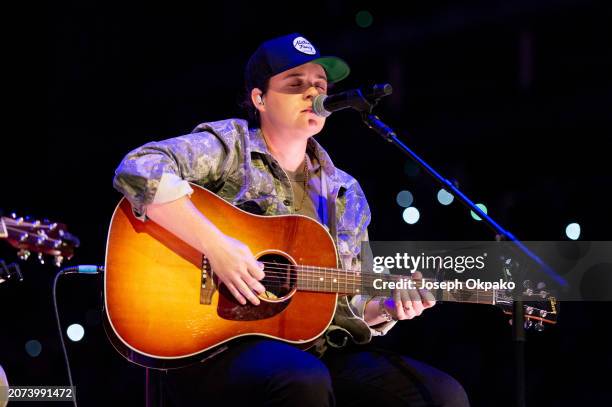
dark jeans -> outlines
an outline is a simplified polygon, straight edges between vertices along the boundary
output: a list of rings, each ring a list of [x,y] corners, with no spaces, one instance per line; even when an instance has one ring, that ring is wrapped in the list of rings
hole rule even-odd
[[[459,407],[469,406],[468,399],[461,385],[450,376],[426,364],[392,353],[368,347],[356,347],[340,350],[328,350],[322,360],[282,342],[266,339],[251,338],[244,340],[203,364],[170,371],[162,377],[166,395],[176,407],[191,406],[214,406],[220,403],[246,403],[250,406],[429,406]]]

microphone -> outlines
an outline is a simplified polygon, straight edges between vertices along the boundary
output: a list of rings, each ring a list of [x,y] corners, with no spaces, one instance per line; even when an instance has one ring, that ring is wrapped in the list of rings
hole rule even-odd
[[[392,86],[389,84],[375,84],[377,85],[350,90],[332,95],[319,95],[314,98],[312,108],[314,113],[323,117],[328,117],[333,112],[347,108],[352,108],[361,111],[365,111],[371,109],[371,104],[376,102],[379,99],[392,93]]]

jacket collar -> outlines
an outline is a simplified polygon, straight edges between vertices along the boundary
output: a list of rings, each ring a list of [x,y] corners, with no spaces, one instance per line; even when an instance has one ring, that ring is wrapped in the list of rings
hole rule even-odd
[[[319,163],[325,174],[333,184],[347,188],[351,180],[351,178],[345,173],[337,169],[326,151],[313,137],[309,137],[307,144],[307,152],[310,157],[315,157]],[[250,152],[256,152],[273,157],[267,146],[261,130],[260,128],[251,128],[248,132]]]

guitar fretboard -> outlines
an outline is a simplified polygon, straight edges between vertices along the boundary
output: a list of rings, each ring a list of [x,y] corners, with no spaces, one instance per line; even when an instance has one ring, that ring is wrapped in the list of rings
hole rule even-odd
[[[347,270],[297,265],[295,266],[287,266],[295,277],[298,290],[319,292],[336,293],[347,295],[363,294],[373,296],[392,296],[392,291],[388,283],[404,282],[404,287],[399,288],[428,288],[427,284],[437,280],[423,279],[413,280],[409,284],[410,276],[392,275],[387,274],[358,272]],[[430,291],[438,301],[486,304],[495,305],[496,301],[497,290],[492,289],[486,290],[482,289],[466,288],[463,284],[461,288],[441,289],[434,289]],[[446,280],[445,283],[451,283],[455,280]],[[271,270],[266,270],[267,274]]]

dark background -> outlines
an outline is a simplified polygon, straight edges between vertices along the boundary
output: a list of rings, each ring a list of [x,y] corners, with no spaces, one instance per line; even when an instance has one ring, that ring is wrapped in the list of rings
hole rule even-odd
[[[200,122],[243,116],[238,107],[245,61],[263,39],[298,31],[326,53],[343,57],[353,69],[349,78],[338,85],[336,91],[372,83],[391,82],[395,93],[381,103],[376,111],[412,148],[477,202],[484,202],[495,219],[523,240],[565,240],[565,225],[579,221],[583,240],[610,240],[610,162],[612,119],[611,9],[606,3],[585,0],[432,2],[353,1],[281,3],[264,6],[257,2],[125,2],[83,0],[55,2],[49,6],[45,31],[34,38],[37,52],[24,45],[12,61],[18,75],[5,77],[18,126],[3,136],[1,208],[64,222],[83,242],[71,264],[104,264],[106,229],[120,195],[111,186],[114,170],[126,152],[146,142],[187,133]],[[493,240],[493,234],[457,202],[445,208],[436,202],[437,186],[399,153],[362,124],[356,112],[340,112],[331,117],[318,140],[328,149],[336,164],[358,178],[368,197],[373,216],[371,240]],[[380,344],[425,361],[451,373],[464,384],[474,406],[507,406],[512,400],[512,346],[508,321],[497,308],[443,303],[413,321],[400,323]],[[601,368],[611,365],[608,303],[564,303],[560,324],[541,333],[527,335],[527,405],[574,406],[609,402],[612,393]],[[25,282],[0,284],[0,363],[14,385],[59,385],[68,383],[54,322],[50,286],[56,269],[31,260],[21,263]],[[132,404],[144,404],[144,370],[124,360],[108,343],[100,323],[101,276],[76,276],[60,279],[58,301],[64,326],[77,322],[86,328],[84,340],[67,345],[81,405],[100,405],[122,400]],[[395,197],[403,189],[411,190],[422,219],[415,225],[404,224]],[[372,26],[363,29],[354,22],[357,11],[368,10],[373,16]],[[33,338],[42,343],[42,354],[34,358],[25,353],[25,343]],[[5,243],[0,249],[0,258],[16,262],[15,253]],[[26,26],[15,37],[32,33]]]

